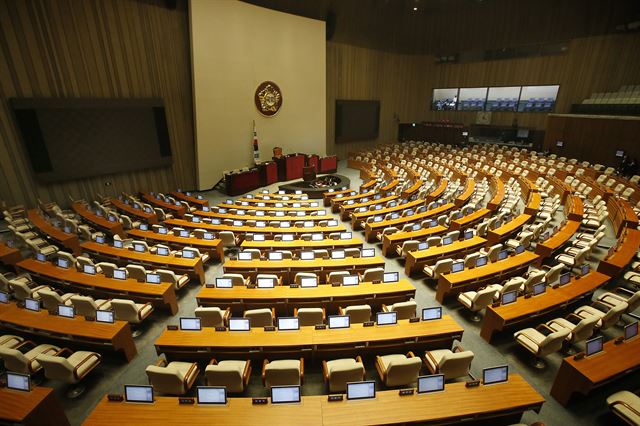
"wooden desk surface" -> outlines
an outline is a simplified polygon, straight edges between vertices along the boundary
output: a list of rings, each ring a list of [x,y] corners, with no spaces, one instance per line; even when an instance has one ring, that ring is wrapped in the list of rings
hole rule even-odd
[[[529,251],[526,251],[518,255],[511,256],[504,260],[496,262],[491,262],[484,266],[470,269],[466,269],[460,272],[441,275],[438,281],[436,299],[442,304],[445,297],[451,293],[456,293],[479,287],[483,284],[491,280],[498,281],[504,277],[530,265],[539,259],[538,255]]]
[[[208,200],[204,199],[199,199],[195,197],[191,196],[188,195],[182,192],[174,191],[173,191],[169,193],[169,195],[175,198],[197,206],[207,206],[209,205]]]
[[[425,265],[435,263],[438,259],[450,257],[456,255],[460,255],[464,252],[477,249],[485,245],[487,241],[483,238],[476,235],[469,239],[465,240],[457,240],[448,245],[430,247],[425,250],[418,250],[407,253],[405,263],[405,273],[408,275],[422,270]]]
[[[110,222],[106,217],[99,216],[92,211],[83,203],[79,201],[75,201],[71,206],[74,212],[82,217],[85,221],[89,222],[98,229],[106,231],[112,235],[118,235],[122,238],[125,238],[126,234],[124,231],[122,223],[118,222]]]
[[[215,331],[208,326],[199,331],[165,330],[154,343],[159,354],[164,352],[168,357],[178,354],[190,357],[199,356],[210,357],[212,353],[249,353],[262,357],[277,354],[285,354],[299,353],[300,355],[318,353],[326,351],[377,349],[387,348],[391,345],[396,345],[391,349],[402,347],[412,348],[416,345],[429,345],[434,344],[442,348],[450,346],[452,339],[460,338],[465,330],[448,315],[444,315],[441,320],[425,321],[410,323],[406,320],[399,320],[397,325],[363,327],[362,324],[354,324],[348,329],[333,329],[317,330],[313,327],[302,327],[296,331],[266,331],[262,328],[253,328],[247,332]]]
[[[142,200],[152,205],[154,205],[168,212],[181,217],[186,213],[186,208],[182,205],[178,206],[169,202],[157,198],[153,195],[149,193],[141,193]]]
[[[539,209],[542,201],[541,193],[537,192],[530,192],[528,201],[524,211],[527,214],[531,215],[535,215]]]
[[[640,247],[640,230],[625,228],[626,233],[615,252],[610,256],[600,261],[598,267],[598,271],[613,277],[619,274],[634,258]]]
[[[178,309],[174,285],[167,283],[154,284],[142,283],[130,278],[123,280],[108,278],[102,274],[88,275],[71,268],[67,269],[60,268],[49,262],[40,262],[34,259],[25,259],[17,265],[20,269],[28,272],[34,276],[55,281],[65,286],[70,286],[84,293],[96,292],[101,295],[129,298],[139,302],[145,302],[154,301],[157,306],[158,302],[173,314],[177,313]]]
[[[57,228],[48,222],[40,213],[39,209],[30,209],[27,214],[30,222],[42,232],[60,243],[75,255],[80,255],[79,244],[79,238],[77,234],[67,233],[62,230]]]
[[[348,229],[342,224],[338,223],[338,226],[324,227],[316,226],[308,228],[291,226],[287,228],[275,227],[261,227],[240,226],[216,225],[204,223],[196,223],[179,219],[171,219],[165,221],[165,224],[178,227],[194,229],[198,228],[216,231],[230,231],[241,234],[248,233],[278,234],[281,233],[308,233],[321,232],[325,233],[338,232],[344,232]]]
[[[511,412],[521,413],[530,409],[539,411],[545,399],[518,374],[510,374],[508,382],[474,388],[466,388],[464,382],[446,383],[444,392],[425,394],[415,394],[411,396],[398,396],[398,390],[376,391],[376,398],[372,400],[329,402],[323,397],[321,401],[323,425],[381,425],[385,424],[426,423],[448,424],[471,418],[488,418]]]
[[[122,350],[128,362],[137,354],[136,349],[132,336],[129,324],[124,321],[117,321],[112,324],[87,321],[83,317],[65,318],[54,315],[50,315],[44,310],[37,312],[30,311],[17,307],[15,303],[0,304],[0,327],[19,330],[61,338],[65,340],[71,339],[75,343],[93,342],[102,345],[106,343],[111,345],[117,350]]]
[[[385,207],[379,210],[368,210],[365,212],[354,212],[352,215],[352,225],[354,221],[359,221],[367,218],[371,216],[385,215],[389,213],[398,212],[413,208],[416,208],[424,204],[425,200],[423,199],[417,199],[404,204],[398,204],[392,207]]]
[[[271,211],[294,211],[311,212],[321,210],[324,208],[320,205],[317,207],[294,207],[288,206],[276,207],[272,207],[251,205],[247,204],[248,205],[232,204],[222,203],[216,205],[221,208],[234,209],[248,210]]]
[[[568,220],[565,225],[546,241],[537,243],[536,246],[535,253],[545,258],[551,256],[555,251],[559,249],[567,243],[578,230],[581,224],[580,221]]]
[[[532,215],[526,214],[521,214],[514,218],[510,221],[495,229],[487,231],[487,238],[488,242],[492,245],[497,244],[501,241],[507,238],[513,234],[517,232],[527,223],[533,219]]]
[[[148,213],[141,209],[137,209],[130,205],[125,203],[119,199],[113,198],[110,201],[112,206],[119,210],[124,212],[128,215],[132,216],[135,218],[139,218],[143,220],[149,224],[158,224],[158,218],[156,213]]]
[[[241,244],[242,249],[256,248],[262,250],[290,250],[311,249],[356,248],[361,248],[363,245],[363,241],[358,238],[347,239],[345,240],[340,239],[336,240],[328,238],[324,238],[323,240],[310,241],[298,239],[291,241],[276,241],[271,239],[263,241],[250,241],[245,239]]]
[[[249,198],[245,197],[241,197],[235,201],[246,202],[253,204],[260,203],[258,202],[264,203],[267,205],[278,203],[282,203],[286,207],[287,207],[294,203],[300,203],[300,207],[310,207],[310,203],[316,203],[320,205],[319,201],[315,199],[311,199],[301,200],[303,199],[289,198],[287,201],[281,198],[275,199],[267,199],[256,197]]]
[[[386,220],[379,222],[370,222],[365,224],[365,237],[368,242],[375,241],[377,232],[381,231],[388,227],[401,226],[407,223],[416,222],[420,222],[427,219],[433,218],[446,213],[456,206],[452,203],[447,203],[434,209],[429,210],[409,216],[402,216],[396,219]]]
[[[497,209],[502,202],[505,196],[505,190],[503,181],[499,177],[491,176],[491,181],[494,191],[493,197],[491,199],[488,203],[487,206],[488,209],[493,211],[497,210]]]
[[[13,423],[18,423],[26,425],[42,425],[63,426],[70,425],[60,403],[53,392],[52,388],[36,386],[32,386],[32,390],[29,392],[18,391],[5,388],[0,388],[0,421],[5,421]]]
[[[4,242],[0,240],[0,263],[10,266],[12,266],[19,262],[22,258],[20,251],[16,248],[10,247]]]
[[[449,229],[441,225],[429,228],[422,228],[417,231],[412,231],[404,232],[402,231],[391,234],[385,234],[382,241],[383,245],[382,249],[384,256],[391,257],[396,254],[395,250],[396,246],[401,245],[404,241],[413,240],[424,240],[431,236],[443,233]]]
[[[488,306],[485,313],[480,334],[489,343],[494,333],[498,331],[503,331],[506,327],[532,320],[540,316],[561,308],[579,299],[589,296],[598,288],[606,283],[610,277],[600,273],[593,271],[577,280],[574,276],[568,284],[554,289],[548,286],[545,293],[525,299],[519,296],[516,303],[496,307]]]
[[[457,207],[461,207],[470,199],[473,194],[475,190],[475,180],[471,178],[467,178],[466,180],[464,189],[462,193],[455,198],[454,203]]]
[[[228,404],[223,406],[179,405],[177,397],[156,397],[154,404],[140,404],[120,402],[108,402],[106,395],[99,403],[83,424],[87,426],[112,426],[115,418],[120,424],[167,424],[204,425],[239,426],[267,424],[276,425],[285,425],[293,422],[302,424],[306,426],[322,426],[322,419],[321,400],[327,398],[318,396],[303,396],[300,404],[280,404],[252,405],[252,398],[228,398]]]
[[[452,230],[458,230],[472,226],[479,222],[483,219],[491,214],[491,210],[485,208],[481,208],[468,215],[462,217],[462,218],[451,221],[450,228]]]
[[[205,251],[211,255],[213,255],[222,262],[224,262],[224,248],[221,240],[219,239],[208,240],[194,237],[180,237],[173,234],[172,233],[162,234],[149,230],[145,231],[138,229],[132,229],[127,232],[130,237],[142,239],[156,243],[163,243],[171,246],[188,247],[194,247]]]
[[[586,396],[592,389],[605,384],[618,377],[629,373],[640,367],[640,338],[636,338],[616,346],[613,340],[605,342],[603,352],[580,360],[574,360],[572,356],[564,358],[552,386],[550,393],[559,403],[566,406],[574,393],[581,393]]]
[[[249,261],[237,260],[229,260],[225,262],[223,266],[225,271],[254,269],[259,270],[267,270],[271,269],[282,270],[311,270],[327,268],[336,269],[343,269],[347,270],[355,268],[372,268],[380,266],[384,266],[384,259],[376,256],[364,258],[326,259],[300,260],[299,259],[275,261],[269,260],[253,260]]]
[[[356,209],[362,207],[368,207],[375,204],[383,204],[393,200],[399,199],[398,195],[390,195],[392,196],[383,197],[379,199],[371,199],[365,202],[350,204],[348,205],[344,203],[340,204],[339,209],[341,218],[344,220],[347,220],[352,212]]]
[[[439,184],[432,192],[427,195],[427,199],[428,201],[432,201],[439,198],[443,194],[446,189],[448,185],[448,179],[444,178],[440,178]]]
[[[220,213],[213,211],[205,211],[199,210],[193,213],[193,214],[198,216],[225,219],[240,220],[244,221],[248,220],[263,221],[269,222],[270,221],[289,221],[291,222],[303,220],[311,220],[315,221],[336,219],[333,215],[315,215],[313,216],[306,214],[311,212],[303,212],[306,216],[301,216],[287,215],[283,216],[267,215],[263,216],[251,215],[246,214],[242,215],[227,213]]]

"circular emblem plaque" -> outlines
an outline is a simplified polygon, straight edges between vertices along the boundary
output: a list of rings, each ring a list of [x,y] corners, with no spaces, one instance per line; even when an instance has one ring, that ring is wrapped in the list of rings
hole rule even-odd
[[[255,92],[254,101],[259,112],[263,115],[268,117],[273,116],[279,111],[282,105],[282,95],[279,87],[273,82],[269,81],[265,81],[258,86]]]

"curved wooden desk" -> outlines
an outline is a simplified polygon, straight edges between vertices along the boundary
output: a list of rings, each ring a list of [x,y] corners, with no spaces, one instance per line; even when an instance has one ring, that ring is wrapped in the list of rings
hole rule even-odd
[[[112,198],[110,201],[112,206],[116,209],[125,214],[132,217],[132,219],[138,219],[143,221],[151,225],[158,224],[158,218],[156,213],[148,213],[141,209],[137,209],[130,205],[125,203],[118,199]]]
[[[456,206],[450,202],[434,209],[429,210],[408,216],[402,216],[396,219],[386,220],[379,222],[370,222],[365,224],[365,240],[369,242],[376,241],[376,237],[377,233],[382,231],[388,227],[401,227],[405,224],[409,223],[418,222],[437,217],[448,212]]]
[[[208,200],[204,199],[200,199],[186,194],[182,192],[173,191],[168,194],[178,200],[185,201],[191,205],[200,206],[200,207],[204,206],[208,206],[209,204]]]
[[[32,388],[30,392],[18,391],[0,387],[0,422],[10,424],[20,424],[28,426],[68,426],[69,422],[62,406],[55,394],[53,388],[36,386]]]
[[[223,231],[231,231],[238,234],[251,233],[257,233],[270,235],[277,234],[294,233],[298,234],[305,233],[320,233],[344,232],[347,230],[345,226],[339,223],[337,226],[325,227],[316,226],[308,228],[291,226],[287,228],[275,227],[262,227],[239,226],[217,225],[205,223],[196,223],[179,219],[172,219],[165,221],[165,224],[177,227],[192,229],[204,229],[216,232]]]
[[[0,240],[0,263],[9,266],[13,266],[22,260],[22,256],[19,250],[15,249],[17,248],[10,247],[4,242]]]
[[[162,199],[157,198],[153,195],[149,193],[141,193],[141,199],[146,202],[178,217],[182,217],[186,212],[186,208],[182,205],[178,206],[174,204],[167,202]]]
[[[79,215],[82,219],[90,224],[97,229],[112,235],[117,235],[123,238],[127,237],[124,231],[122,223],[109,221],[106,217],[99,216],[92,211],[83,203],[79,201],[75,201],[71,206],[74,212]]]
[[[534,219],[534,217],[528,214],[521,214],[514,218],[510,221],[495,229],[487,231],[487,240],[490,245],[494,245],[500,243],[500,242],[509,238],[515,234],[520,231],[523,226]]]
[[[221,240],[217,239],[209,240],[193,237],[178,237],[171,233],[162,234],[149,230],[145,231],[138,229],[133,229],[128,231],[128,235],[136,239],[141,239],[152,242],[152,244],[161,243],[177,249],[181,249],[185,247],[193,247],[198,249],[207,253],[212,257],[224,262],[224,248]]]
[[[385,215],[390,213],[399,212],[410,209],[415,209],[425,204],[425,199],[419,199],[403,204],[398,203],[395,207],[384,207],[378,210],[368,210],[365,212],[356,212],[352,213],[351,218],[351,224],[354,230],[359,230],[363,228],[362,222],[368,218],[374,216],[378,216]]]
[[[250,241],[245,239],[241,244],[241,249],[258,249],[264,252],[274,250],[288,250],[298,252],[302,250],[327,249],[362,248],[363,244],[362,240],[358,238],[347,239],[347,240],[325,238],[322,240],[309,240],[296,239],[292,241],[276,241],[272,239],[261,241]]]
[[[478,236],[474,236],[466,240],[457,240],[448,245],[444,245],[435,247],[430,247],[425,250],[418,250],[407,253],[405,263],[405,273],[409,276],[414,273],[423,271],[424,266],[436,263],[437,260],[455,256],[460,257],[470,252],[474,252],[485,246],[487,241],[483,238]]]
[[[67,233],[62,230],[57,228],[48,222],[40,213],[38,209],[30,209],[28,212],[28,219],[39,231],[45,234],[69,250],[75,255],[80,255],[80,244],[78,235],[73,233]]]
[[[402,231],[390,234],[384,234],[382,242],[382,252],[387,257],[394,257],[397,255],[396,251],[396,247],[402,245],[403,242],[410,240],[424,240],[431,236],[441,234],[448,230],[445,226],[438,225],[430,228],[422,228],[417,231],[402,232]]]

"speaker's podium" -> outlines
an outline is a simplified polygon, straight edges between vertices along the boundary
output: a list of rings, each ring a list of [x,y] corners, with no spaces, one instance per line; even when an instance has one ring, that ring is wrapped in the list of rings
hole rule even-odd
[[[227,195],[234,196],[246,193],[252,191],[261,186],[261,176],[260,169],[256,167],[251,168],[247,168],[225,173],[224,177],[225,183],[225,191]]]
[[[278,181],[286,181],[296,179],[301,179],[303,175],[303,168],[305,165],[306,154],[295,153],[297,154],[290,154],[279,158],[275,158],[278,170]]]

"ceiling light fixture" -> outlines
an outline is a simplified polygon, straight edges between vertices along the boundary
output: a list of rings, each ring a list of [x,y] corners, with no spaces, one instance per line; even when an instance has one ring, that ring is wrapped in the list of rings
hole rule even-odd
[[[417,11],[419,9],[417,7],[413,7],[413,11]]]

